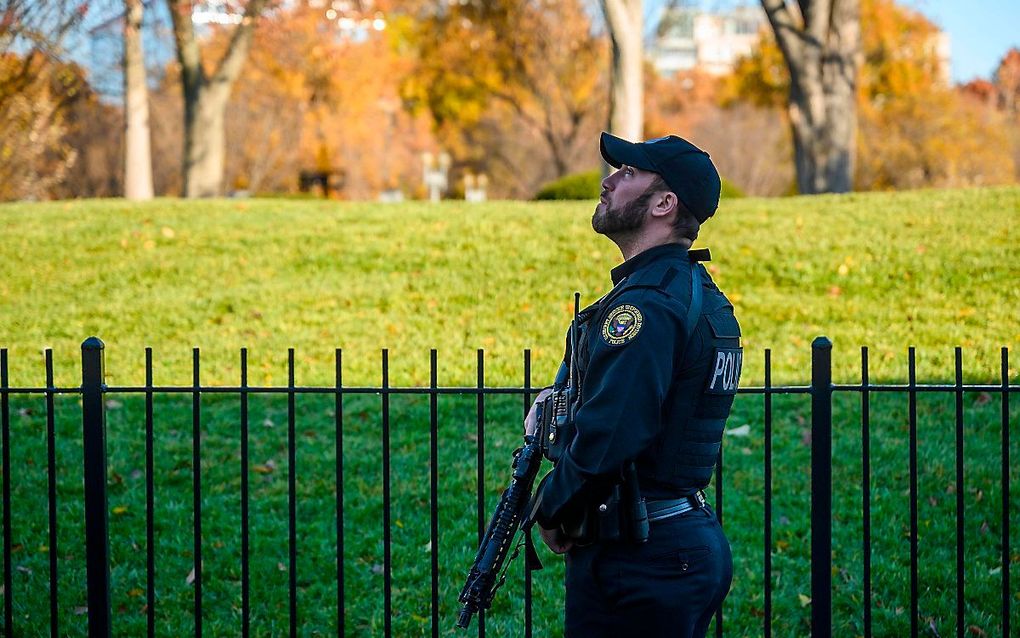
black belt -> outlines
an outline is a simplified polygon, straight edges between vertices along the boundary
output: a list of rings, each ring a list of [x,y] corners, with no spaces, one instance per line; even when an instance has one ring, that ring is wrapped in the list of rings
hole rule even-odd
[[[702,508],[707,505],[707,501],[703,492],[699,490],[695,494],[677,499],[659,500],[646,501],[648,521],[652,522],[665,519],[682,514],[689,511]]]

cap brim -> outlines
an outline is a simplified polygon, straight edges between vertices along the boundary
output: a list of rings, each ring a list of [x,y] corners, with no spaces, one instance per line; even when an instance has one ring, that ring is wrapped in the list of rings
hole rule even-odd
[[[605,132],[602,132],[600,140],[600,153],[607,163],[616,168],[626,165],[649,171],[658,172],[658,168],[648,157],[639,144],[628,141]]]

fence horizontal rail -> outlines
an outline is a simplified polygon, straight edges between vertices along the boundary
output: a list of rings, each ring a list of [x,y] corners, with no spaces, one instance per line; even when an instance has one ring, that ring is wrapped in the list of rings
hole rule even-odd
[[[384,392],[390,394],[437,395],[474,395],[479,393],[517,395],[543,387],[529,388],[514,386],[487,386],[481,389],[473,386],[441,386],[434,388],[415,386],[305,386],[233,386],[225,385],[203,386],[103,386],[103,392],[109,394],[142,394],[148,392],[163,394],[190,394],[196,392],[215,394],[239,394],[243,392],[255,394],[380,394]],[[895,392],[942,393],[955,391],[960,388],[967,392],[1020,393],[1020,385],[1011,385],[1004,387],[1000,384],[919,384],[915,385],[886,383],[882,384],[832,384],[832,390],[842,392]],[[773,386],[750,386],[737,388],[737,394],[811,394],[811,385],[777,385]],[[82,394],[82,387],[0,387],[0,394]]]

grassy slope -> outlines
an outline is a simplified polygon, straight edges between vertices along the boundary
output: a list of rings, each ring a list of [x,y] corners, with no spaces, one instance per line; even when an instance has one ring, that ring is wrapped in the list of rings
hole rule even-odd
[[[58,384],[76,384],[77,345],[84,334],[99,333],[108,341],[108,368],[113,384],[141,381],[142,345],[156,346],[157,383],[189,383],[190,345],[203,345],[205,379],[228,382],[236,377],[236,347],[250,345],[253,381],[284,383],[287,345],[298,346],[299,383],[332,381],[332,347],[345,347],[346,382],[378,382],[378,347],[389,347],[396,382],[427,385],[428,347],[440,347],[440,384],[474,383],[474,347],[486,347],[490,382],[520,383],[520,348],[535,347],[535,383],[552,368],[575,287],[594,297],[617,255],[587,230],[587,206],[576,204],[393,207],[256,201],[203,203],[159,202],[141,208],[114,201],[1,207],[0,344],[11,347],[13,382],[42,383],[40,346],[54,346]],[[773,346],[777,383],[806,380],[809,340],[822,329],[836,340],[839,377],[854,378],[857,343],[870,343],[879,377],[903,378],[906,344],[917,343],[923,376],[950,378],[953,343],[965,344],[968,376],[995,377],[997,346],[1018,341],[1015,227],[1020,189],[731,202],[707,228],[704,242],[716,249],[717,278],[739,306],[750,351]],[[346,624],[349,636],[379,635],[383,626],[379,398],[348,397],[344,406]],[[239,621],[239,452],[236,397],[203,398],[203,497],[205,628],[210,635],[235,635]],[[392,398],[395,635],[429,635],[428,516],[428,404],[421,397]],[[187,396],[161,397],[156,407],[157,634],[184,635],[191,629],[191,404]],[[336,622],[332,554],[334,448],[332,399],[324,396],[298,399],[299,597],[303,635],[328,635]],[[286,398],[252,398],[252,618],[255,635],[278,635],[287,627]],[[906,399],[899,393],[873,397],[872,436],[875,623],[877,635],[903,635],[908,627]],[[808,399],[776,396],[773,567],[775,636],[805,635],[809,614],[797,596],[808,593]],[[945,636],[955,632],[953,406],[949,395],[919,398],[921,617]],[[45,407],[42,398],[15,397],[12,417],[14,598],[18,630],[43,634],[48,621],[46,524]],[[760,396],[739,398],[730,426],[750,425],[750,437],[727,437],[725,518],[735,557],[735,582],[726,607],[727,636],[760,634],[762,618],[763,427]],[[998,396],[966,395],[967,623],[995,635],[998,628],[1000,506]],[[109,406],[114,611],[120,636],[144,632],[144,406],[138,397],[120,396]],[[439,400],[442,634],[454,636],[455,597],[475,542],[475,402],[471,397]],[[834,521],[835,621],[837,636],[862,635],[860,544],[860,411],[855,397],[839,395],[835,407]],[[80,417],[73,397],[56,402],[61,633],[84,635]],[[507,457],[517,438],[521,396],[487,401],[486,463],[489,512],[505,480]],[[563,567],[546,552],[548,570],[535,576],[536,635],[557,635]],[[490,635],[519,635],[520,581],[515,575],[490,618]],[[761,383],[761,357],[750,355],[744,381]],[[1020,458],[1020,437],[1013,436],[1012,458]],[[1012,465],[1011,482],[1020,482],[1020,466]],[[1015,488],[1010,510],[1020,507]]]
[[[521,349],[533,348],[536,380],[553,372],[574,289],[590,301],[606,289],[608,269],[620,259],[613,245],[589,231],[589,203],[409,204],[398,206],[257,200],[204,202],[160,201],[140,206],[111,200],[0,206],[0,346],[10,347],[13,382],[41,383],[40,348],[54,347],[58,385],[75,383],[79,343],[93,333],[106,340],[108,369],[113,383],[141,381],[144,345],[154,346],[157,383],[190,380],[191,346],[203,347],[205,379],[224,383],[237,379],[237,349],[251,347],[253,381],[282,381],[287,346],[297,347],[299,384],[331,380],[333,348],[343,347],[350,382],[378,383],[379,348],[390,348],[395,383],[426,384],[429,347],[440,349],[440,384],[474,382],[474,348],[486,348],[490,378],[510,384],[519,380]],[[706,227],[700,243],[715,249],[712,272],[738,308],[748,352],[745,380],[761,382],[761,349],[772,346],[776,383],[806,380],[810,339],[824,332],[834,340],[837,378],[854,378],[859,345],[873,347],[874,378],[905,376],[905,347],[918,345],[921,377],[944,377],[951,371],[952,345],[964,345],[967,377],[995,377],[999,346],[1017,343],[1020,260],[1015,224],[1020,214],[1020,188],[729,201]]]

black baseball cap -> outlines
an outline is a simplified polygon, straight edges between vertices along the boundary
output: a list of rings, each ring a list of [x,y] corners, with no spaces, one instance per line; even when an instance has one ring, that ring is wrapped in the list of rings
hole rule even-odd
[[[714,214],[718,206],[722,181],[708,153],[674,134],[637,143],[630,142],[603,131],[600,141],[600,151],[606,162],[615,168],[625,165],[658,173],[688,210],[702,223]]]

